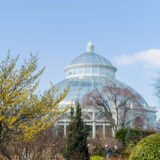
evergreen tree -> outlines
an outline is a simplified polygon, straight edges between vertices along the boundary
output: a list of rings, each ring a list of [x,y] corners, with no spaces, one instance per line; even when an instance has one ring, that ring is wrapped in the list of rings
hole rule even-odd
[[[74,112],[72,108],[71,111],[71,120],[67,129],[66,145],[64,153],[64,158],[65,156],[66,160],[89,160],[89,156],[87,144],[87,136],[85,128],[83,122],[81,118],[81,109],[79,104],[78,102],[76,109],[76,113],[74,116]]]
[[[74,135],[73,132],[72,128],[75,128],[73,127],[74,123],[73,117],[74,119],[73,114],[74,116],[74,110],[75,109],[71,108],[70,116],[71,120],[68,126],[67,127],[66,143],[64,154],[64,157],[68,160],[72,158],[72,155],[74,157],[72,152],[73,152],[74,148],[75,144],[74,146],[74,142],[73,135]]]

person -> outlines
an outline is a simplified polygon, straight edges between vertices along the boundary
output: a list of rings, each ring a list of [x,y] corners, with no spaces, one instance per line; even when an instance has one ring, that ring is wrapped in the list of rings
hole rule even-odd
[[[115,144],[114,149],[114,155],[115,157],[119,157],[120,153],[118,148]]]
[[[109,160],[110,157],[112,153],[112,151],[110,147],[111,146],[105,145],[106,149],[105,147],[106,156],[107,160]]]

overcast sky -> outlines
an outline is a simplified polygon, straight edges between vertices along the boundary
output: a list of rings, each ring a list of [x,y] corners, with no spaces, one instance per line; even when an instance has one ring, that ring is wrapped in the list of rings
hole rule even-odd
[[[160,68],[160,0],[76,0],[15,0],[0,0],[0,58],[3,59],[6,55],[9,48],[11,51],[11,55],[14,56],[20,53],[20,61],[24,58],[28,58],[30,51],[34,53],[39,52],[39,61],[40,67],[45,66],[47,67],[41,79],[40,88],[43,90],[49,88],[49,83],[51,80],[54,84],[66,78],[63,69],[76,57],[85,52],[88,41],[91,39],[95,46],[95,52],[107,58],[118,70],[116,75],[119,80],[126,83],[135,89],[145,98],[149,105],[155,106],[159,107],[159,103],[154,95],[154,91],[153,84],[158,75]]]

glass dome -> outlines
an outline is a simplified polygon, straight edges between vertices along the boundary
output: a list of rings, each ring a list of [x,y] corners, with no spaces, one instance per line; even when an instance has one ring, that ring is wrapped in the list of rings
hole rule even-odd
[[[90,92],[94,89],[102,90],[104,86],[110,86],[114,83],[119,87],[125,88],[129,88],[135,93],[139,96],[141,97],[141,102],[143,106],[145,106],[144,105],[148,107],[148,105],[142,96],[141,96],[133,89],[127,85],[115,79],[115,73],[117,69],[105,58],[95,53],[94,52],[94,46],[90,41],[87,47],[87,52],[79,56],[73,60],[70,64],[70,65],[65,68],[66,75],[66,79],[60,82],[56,85],[60,90],[61,91],[65,88],[69,86],[69,91],[68,95],[65,100],[66,101],[77,100],[78,98],[79,102],[86,94]]]
[[[100,91],[106,86],[111,86],[113,83],[114,82],[110,79],[103,77],[85,77],[83,78],[79,78],[67,79],[60,82],[55,86],[60,89],[58,90],[61,92],[63,92],[64,88],[69,87],[69,92],[66,98],[65,97],[65,101],[77,100],[81,101],[84,96],[88,93],[92,91],[94,89],[98,89]],[[140,96],[140,94],[132,88],[127,85],[126,84],[121,82],[117,80],[115,80],[114,83],[115,83],[117,87],[126,88],[127,88],[131,89],[134,93],[141,97],[141,104],[146,107],[148,107],[148,105],[147,103],[142,96]]]
[[[100,77],[100,76],[112,79],[116,78],[115,77],[116,68],[105,58],[104,57],[99,55],[95,53],[94,52],[94,46],[90,41],[89,44],[87,46],[87,52],[81,55],[76,58],[64,69],[66,73],[66,79],[71,78],[78,78],[86,76],[96,76]]]
[[[105,58],[104,57],[92,52],[90,53],[87,52],[83,54],[74,59],[70,64],[71,65],[80,65],[84,64],[93,65],[102,65],[110,67],[113,67],[113,65]]]

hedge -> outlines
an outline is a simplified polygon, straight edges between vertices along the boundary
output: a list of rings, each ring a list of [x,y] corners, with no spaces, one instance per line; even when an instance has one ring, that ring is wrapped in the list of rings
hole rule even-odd
[[[115,137],[116,139],[120,141],[123,145],[125,147],[127,147],[128,144],[132,143],[136,144],[143,138],[152,134],[155,134],[155,131],[141,130],[130,128],[121,128],[116,132]]]

